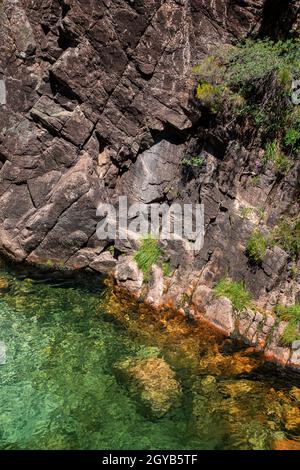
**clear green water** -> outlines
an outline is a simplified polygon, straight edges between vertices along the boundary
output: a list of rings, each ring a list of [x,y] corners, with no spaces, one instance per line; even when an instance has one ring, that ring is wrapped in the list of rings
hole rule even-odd
[[[246,367],[229,369],[235,353],[231,346],[223,351],[220,364],[209,360],[209,347],[205,348],[207,339],[199,338],[190,344],[186,329],[173,337],[165,326],[166,322],[160,324],[158,337],[154,334],[145,335],[141,324],[141,334],[118,319],[119,311],[114,315],[106,310],[105,291],[98,281],[79,285],[68,281],[47,282],[0,272],[0,276],[10,283],[7,289],[0,281],[0,340],[5,342],[7,349],[7,362],[0,367],[0,449],[209,449],[270,448],[274,440],[283,441],[288,439],[299,444],[299,428],[296,411],[299,407],[299,398],[295,381],[287,386],[284,381],[262,375],[260,365],[256,372],[251,355],[237,362],[246,361]],[[183,390],[181,405],[172,409],[161,419],[151,418],[115,372],[115,364],[127,357],[134,357],[142,350],[153,346],[174,370]],[[126,319],[130,322],[130,315],[137,321],[133,306]],[[147,323],[145,330],[154,332],[156,327]],[[288,410],[293,410],[292,418],[287,421]],[[252,364],[247,373],[247,365]]]

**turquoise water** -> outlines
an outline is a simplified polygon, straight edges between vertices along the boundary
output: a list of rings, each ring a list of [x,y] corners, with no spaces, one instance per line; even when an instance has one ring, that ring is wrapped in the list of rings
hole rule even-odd
[[[300,421],[298,415],[300,398],[297,384],[291,382],[288,386],[273,377],[262,378],[260,360],[250,352],[244,352],[227,342],[225,346],[215,339],[218,350],[217,359],[211,358],[212,338],[192,337],[192,327],[181,318],[177,332],[175,319],[165,318],[161,321],[142,323],[145,313],[140,314],[134,304],[127,307],[126,321],[120,320],[124,307],[107,300],[107,292],[98,280],[82,282],[35,280],[3,271],[0,275],[0,340],[4,341],[7,349],[6,363],[0,366],[0,449],[208,449],[271,448],[274,442],[299,442]],[[174,372],[182,390],[181,401],[159,419],[149,415],[139,399],[117,373],[115,365],[127,358],[135,358],[152,351],[168,363]]]

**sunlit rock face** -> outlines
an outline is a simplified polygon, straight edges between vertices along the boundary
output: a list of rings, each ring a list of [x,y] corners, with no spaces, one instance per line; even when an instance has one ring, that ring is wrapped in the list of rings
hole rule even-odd
[[[171,181],[179,187],[181,178],[179,161],[184,153],[184,145],[191,129],[198,117],[190,103],[193,95],[193,77],[190,69],[212,46],[228,40],[234,35],[245,37],[263,24],[263,0],[242,6],[237,2],[172,1],[152,0],[129,2],[121,0],[93,2],[77,0],[59,1],[44,1],[38,6],[28,1],[4,0],[1,4],[0,104],[2,108],[0,122],[1,185],[0,190],[1,250],[16,259],[29,258],[34,262],[52,259],[63,263],[85,246],[94,248],[96,220],[95,209],[100,201],[113,198],[118,193],[129,192],[132,197],[147,202],[164,197],[164,191]],[[106,155],[104,172],[98,170],[104,150]]]

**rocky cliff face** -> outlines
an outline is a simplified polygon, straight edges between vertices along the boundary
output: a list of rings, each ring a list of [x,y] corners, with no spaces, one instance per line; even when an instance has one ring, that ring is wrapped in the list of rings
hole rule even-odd
[[[264,209],[266,225],[274,225],[281,215],[299,213],[299,164],[279,183],[270,169],[262,175],[260,184],[254,187],[251,178],[257,173],[261,158],[259,147],[247,148],[237,139],[233,139],[229,123],[221,123],[213,127],[201,113],[194,100],[195,78],[190,70],[216,46],[237,38],[264,36],[285,37],[287,32],[299,26],[299,2],[278,0],[113,0],[1,0],[0,5],[0,248],[2,253],[16,260],[37,264],[53,263],[71,269],[90,269],[104,273],[114,268],[119,254],[133,251],[133,245],[116,245],[115,256],[106,251],[107,243],[100,243],[96,236],[96,208],[100,202],[113,201],[121,194],[127,194],[135,202],[201,202],[205,204],[206,239],[204,249],[194,258],[177,247],[167,246],[166,250],[176,271],[169,287],[169,296],[178,297],[192,283],[211,287],[224,273],[244,281],[263,306],[271,306],[278,302],[299,302],[299,279],[289,276],[289,256],[279,247],[269,250],[262,266],[251,268],[245,255],[245,241],[259,221],[255,216],[245,219],[240,215],[244,206]],[[186,171],[180,164],[184,155],[200,151],[206,154],[206,165],[200,169]],[[130,273],[129,282],[140,284],[140,275]],[[161,297],[163,289],[153,289]]]

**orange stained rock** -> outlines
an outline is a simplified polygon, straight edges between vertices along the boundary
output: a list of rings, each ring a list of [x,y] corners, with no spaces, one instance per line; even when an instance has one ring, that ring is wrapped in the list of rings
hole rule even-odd
[[[284,405],[283,410],[283,417],[285,424],[285,428],[290,431],[300,430],[300,410],[298,407],[294,406]]]
[[[284,439],[279,439],[274,441],[272,446],[272,450],[300,450],[300,441]]]

